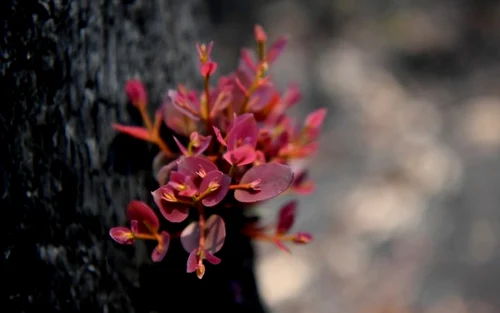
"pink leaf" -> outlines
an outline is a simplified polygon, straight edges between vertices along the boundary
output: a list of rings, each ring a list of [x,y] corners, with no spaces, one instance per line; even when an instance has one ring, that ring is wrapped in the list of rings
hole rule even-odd
[[[133,244],[135,241],[134,236],[132,232],[129,228],[125,227],[114,227],[110,229],[109,234],[111,238],[115,241],[120,244],[129,245]]]
[[[202,154],[209,146],[211,142],[212,138],[212,136],[203,136],[201,135],[197,132],[193,132],[190,136],[190,142],[194,149],[193,150],[193,154],[196,156]]]
[[[214,132],[216,136],[217,139],[221,145],[225,146],[227,145],[225,140],[222,135],[220,129],[214,126],[213,125]]]
[[[309,114],[306,118],[305,123],[305,127],[312,129],[316,129],[320,128],[324,121],[325,115],[326,117],[327,109],[325,108],[321,108]]]
[[[215,256],[211,253],[209,251],[205,251],[205,259],[212,264],[216,265],[220,263],[221,261],[221,259]]]
[[[145,203],[141,201],[136,200],[132,200],[129,204],[127,210],[127,216],[130,221],[134,220],[138,221],[138,226],[137,228],[139,233],[153,233],[158,231],[160,224],[158,219],[152,208]]]
[[[189,273],[195,272],[198,266],[198,249],[196,248],[191,251],[187,260],[187,265],[186,272]]]
[[[171,222],[176,223],[182,222],[187,218],[189,211],[189,205],[182,203],[178,202],[173,198],[176,198],[173,190],[169,185],[165,185],[152,192],[152,195],[155,202],[164,218]]]
[[[217,64],[216,62],[208,61],[206,63],[202,64],[200,71],[202,76],[205,77],[206,77],[210,76],[214,74],[217,68]]]
[[[277,234],[283,234],[289,231],[293,224],[295,219],[295,215],[297,202],[295,201],[291,201],[287,203],[280,209],[280,211],[278,215],[278,221],[276,231]]]
[[[125,88],[126,93],[130,101],[133,105],[137,107],[141,107],[146,106],[147,102],[147,94],[145,88],[143,84],[140,80],[136,80],[132,79],[127,81]]]
[[[248,144],[239,147],[225,153],[224,152],[223,158],[229,163],[236,166],[241,166],[253,163],[256,158],[256,152],[254,148]]]
[[[242,185],[252,183],[256,181],[260,181],[256,189],[236,189],[234,195],[237,201],[247,203],[261,201],[272,198],[280,194],[289,187],[293,179],[294,174],[289,166],[273,162],[271,163],[267,163],[250,168],[242,177],[240,183]]]
[[[176,161],[173,161],[168,164],[161,167],[159,171],[157,172],[156,177],[157,182],[161,185],[165,185],[168,182],[169,178],[171,172],[176,169],[177,165]]]
[[[200,233],[198,223],[196,222],[192,222],[186,226],[182,232],[180,238],[181,243],[183,247],[186,252],[190,252],[198,248],[199,244]]]
[[[118,124],[112,124],[113,128],[118,131],[139,139],[150,142],[154,142],[151,137],[150,134],[147,129],[143,127],[133,126],[129,126]]]
[[[187,150],[178,139],[174,136],[173,137],[173,138],[176,144],[183,155],[188,156],[189,156],[189,154]]]
[[[200,156],[191,156],[189,157],[185,157],[178,161],[178,171],[186,175],[193,176],[198,176],[201,170],[205,174],[213,170],[217,170],[217,166],[207,158]]]
[[[260,43],[264,43],[267,39],[267,35],[262,26],[260,25],[255,25],[254,28],[254,32],[255,40]]]
[[[219,186],[217,189],[210,193],[202,199],[202,204],[207,207],[212,207],[216,205],[222,201],[228,192],[231,181],[231,178],[227,175],[217,170],[215,171],[208,172],[201,182],[199,192],[200,194],[206,191],[210,186],[210,185],[215,183]]]
[[[297,232],[294,237],[293,242],[299,244],[306,244],[310,242],[313,238],[313,237],[310,233],[302,232]]]
[[[152,253],[152,258],[153,262],[160,262],[165,256],[168,250],[170,241],[170,236],[166,231],[162,231],[160,235],[161,239],[158,243],[158,244],[154,249]]]
[[[267,60],[270,64],[274,62],[282,52],[286,45],[288,41],[288,36],[281,36],[271,45],[267,54]]]
[[[300,101],[302,96],[298,85],[299,84],[293,83],[291,84],[290,84],[281,98],[281,100],[285,105],[286,109],[291,107],[295,104]]]
[[[254,115],[251,113],[247,113],[238,117],[236,121],[231,128],[227,136],[227,146],[229,150],[233,150],[240,146],[247,144],[254,148],[256,147],[259,130]]]
[[[275,240],[274,242],[278,247],[279,248],[285,252],[290,253],[291,253],[291,252],[288,247],[287,247],[283,244],[284,243],[278,240]]]
[[[130,221],[131,229],[131,230],[134,234],[139,233],[139,222],[136,220],[132,220]]]
[[[220,216],[216,215],[211,215],[208,219],[205,226],[208,232],[205,241],[205,250],[213,254],[214,254],[220,250],[224,244],[226,233],[225,225],[224,221]]]

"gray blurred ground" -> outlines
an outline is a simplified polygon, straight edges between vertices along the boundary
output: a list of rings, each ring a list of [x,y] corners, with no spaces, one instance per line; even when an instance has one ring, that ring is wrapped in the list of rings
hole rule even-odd
[[[293,255],[289,256],[266,243],[258,244],[260,289],[267,303],[275,313],[387,312],[464,313],[500,312],[500,252],[499,248],[500,220],[500,78],[500,5],[492,1],[388,1],[376,0],[302,1],[285,0],[281,1],[241,1],[239,11],[237,5],[230,6],[215,31],[215,58],[233,61],[241,44],[252,45],[252,23],[261,22],[272,39],[285,32],[291,36],[290,46],[271,72],[282,87],[292,80],[300,83],[305,97],[294,112],[298,117],[322,105],[329,108],[320,154],[309,164],[318,187],[313,196],[300,198],[300,213],[295,229],[314,232],[316,240],[308,246],[293,247]],[[272,223],[278,205],[286,199],[279,199],[260,209],[264,217]],[[228,71],[236,64],[232,61],[221,69]]]

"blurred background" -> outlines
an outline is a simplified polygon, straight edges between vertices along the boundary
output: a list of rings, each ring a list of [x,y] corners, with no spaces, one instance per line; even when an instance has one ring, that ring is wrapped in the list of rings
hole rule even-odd
[[[299,198],[300,210],[294,229],[313,232],[316,240],[307,246],[293,246],[291,256],[266,243],[257,244],[259,289],[272,312],[357,313],[470,313],[500,312],[500,191],[500,82],[500,5],[497,1],[423,0],[274,0],[210,1],[215,28],[209,36],[215,41],[214,58],[219,61],[221,71],[228,72],[235,68],[241,45],[253,47],[253,24],[263,24],[271,40],[282,34],[290,35],[289,46],[271,71],[278,85],[284,88],[290,82],[300,83],[304,98],[292,113],[301,116],[325,105],[329,111],[323,130],[320,152],[310,163],[311,176],[318,183],[314,195]],[[259,209],[265,220],[273,224],[279,204],[287,199],[278,199]]]

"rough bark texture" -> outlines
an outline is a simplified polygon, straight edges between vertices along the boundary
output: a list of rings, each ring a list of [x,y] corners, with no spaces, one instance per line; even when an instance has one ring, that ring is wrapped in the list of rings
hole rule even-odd
[[[193,83],[195,68],[194,42],[209,24],[203,2],[196,0],[181,0],[115,1],[111,0],[29,1],[3,1],[1,11],[3,15],[1,58],[3,99],[0,113],[2,238],[5,245],[2,269],[2,300],[9,305],[8,312],[196,312],[201,311],[262,312],[253,274],[253,257],[251,245],[244,237],[233,235],[221,252],[223,263],[215,267],[208,267],[206,276],[202,281],[184,272],[187,255],[177,242],[173,243],[165,261],[159,265],[149,262],[151,247],[144,245],[129,247],[118,246],[108,238],[108,227],[125,223],[125,207],[131,199],[140,199],[152,204],[150,193],[156,186],[150,171],[152,159],[158,149],[147,144],[118,136],[111,128],[111,122],[134,123],[134,115],[128,108],[123,89],[125,80],[138,75],[146,84],[153,104],[158,104],[167,88],[181,82]]]

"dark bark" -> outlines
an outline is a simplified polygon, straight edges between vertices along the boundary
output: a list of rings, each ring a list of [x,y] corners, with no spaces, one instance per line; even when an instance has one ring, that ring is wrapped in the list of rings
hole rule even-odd
[[[194,41],[208,25],[205,8],[198,0],[182,0],[114,1],[110,0],[48,1],[3,1],[1,5],[3,39],[1,43],[3,101],[0,110],[2,240],[5,244],[1,279],[3,308],[8,312],[194,312],[201,311],[262,312],[253,274],[253,251],[249,241],[238,233],[239,216],[233,216],[226,246],[221,252],[223,262],[217,266],[208,266],[205,278],[200,281],[192,274],[185,274],[186,252],[174,241],[164,263],[152,264],[149,260],[151,246],[139,245],[132,247],[117,246],[108,236],[109,227],[125,223],[125,209],[130,199],[139,199],[152,204],[150,193],[156,186],[151,171],[151,160],[158,150],[150,145],[118,136],[111,128],[111,122],[134,123],[134,116],[127,105],[123,88],[126,79],[138,75],[145,81],[153,104],[158,104],[164,91],[180,82],[194,83],[195,66]]]

